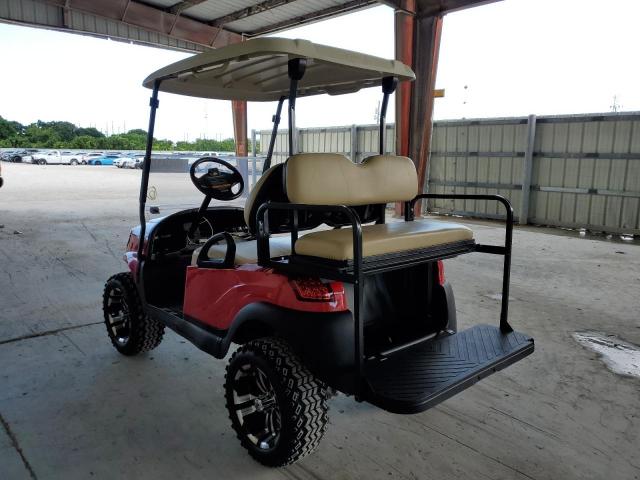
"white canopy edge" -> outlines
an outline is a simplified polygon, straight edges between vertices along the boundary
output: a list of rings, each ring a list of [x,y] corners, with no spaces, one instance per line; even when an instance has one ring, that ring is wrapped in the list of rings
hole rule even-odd
[[[152,88],[156,80],[161,80],[160,91],[190,96],[217,99],[260,101],[275,101],[289,93],[288,60],[296,58],[307,58],[307,71],[298,86],[298,97],[327,93],[333,95],[349,93],[381,84],[382,78],[395,75],[399,81],[414,80],[415,76],[412,70],[401,62],[338,48],[315,44],[309,41],[278,38],[257,38],[206,52],[171,64],[149,75],[143,82],[144,87]]]

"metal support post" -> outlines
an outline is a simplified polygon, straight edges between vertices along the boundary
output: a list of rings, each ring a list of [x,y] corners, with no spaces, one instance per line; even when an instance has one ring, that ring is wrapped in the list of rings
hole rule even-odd
[[[523,161],[522,186],[521,203],[519,217],[519,224],[528,224],[530,199],[531,193],[531,187],[533,164],[533,156],[535,145],[536,115],[529,115],[528,119],[526,140],[525,155]]]
[[[357,159],[358,149],[358,129],[357,125],[353,124],[351,126],[351,159],[353,163],[358,163],[358,157]]]

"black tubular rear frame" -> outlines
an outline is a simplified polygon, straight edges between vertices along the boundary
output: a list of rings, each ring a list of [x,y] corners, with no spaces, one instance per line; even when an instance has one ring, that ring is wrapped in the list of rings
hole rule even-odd
[[[279,264],[272,262],[270,254],[269,239],[268,210],[290,210],[294,219],[291,235],[292,239],[292,253],[295,253],[295,244],[298,234],[296,221],[298,212],[303,211],[335,212],[345,214],[350,221],[353,234],[353,274],[338,274],[335,278],[354,284],[354,308],[353,315],[354,321],[355,363],[356,367],[355,378],[355,388],[356,398],[359,398],[364,389],[363,375],[364,365],[364,358],[363,323],[360,317],[363,296],[362,283],[362,228],[359,216],[352,208],[344,205],[314,205],[268,202],[260,206],[256,213],[258,264],[266,267],[277,268]]]
[[[503,278],[500,321],[500,328],[503,333],[506,333],[514,331],[508,322],[508,308],[510,281],[510,273],[514,216],[513,208],[510,202],[505,198],[499,195],[463,194],[427,194],[418,194],[413,200],[405,203],[405,221],[412,221],[414,218],[414,207],[416,202],[422,199],[441,199],[464,200],[492,200],[500,203],[506,208],[505,229],[505,241],[504,246],[485,245],[477,244],[475,250],[483,253],[498,254],[504,256],[503,270]]]
[[[366,385],[364,381],[364,348],[363,321],[360,317],[363,299],[363,279],[369,273],[363,270],[362,224],[356,210],[345,205],[315,205],[268,202],[259,207],[256,213],[258,264],[264,267],[287,271],[295,274],[303,271],[308,275],[316,274],[325,278],[339,280],[354,284],[354,303],[353,307],[355,354],[355,399],[362,399],[366,391]],[[287,259],[283,261],[272,260],[270,253],[269,240],[270,234],[267,214],[269,210],[281,210],[290,211],[293,219],[291,232],[292,248],[292,256],[295,255],[295,243],[298,237],[297,220],[299,212],[333,212],[345,214],[350,222],[353,235],[353,267],[350,272],[321,266],[317,269],[307,264],[302,270]],[[486,245],[477,244],[466,250],[486,253],[504,255],[502,295],[500,322],[500,330],[505,334],[513,331],[508,322],[508,303],[513,224],[513,208],[507,199],[498,195],[455,195],[421,194],[405,204],[405,221],[413,221],[413,207],[416,201],[424,198],[482,200],[493,200],[502,203],[506,209],[506,233],[504,246]],[[399,265],[390,265],[385,267],[376,269],[374,273],[395,269]],[[426,257],[422,259],[416,259],[415,263],[435,260]],[[408,266],[404,262],[399,268]],[[451,257],[445,254],[442,258]]]

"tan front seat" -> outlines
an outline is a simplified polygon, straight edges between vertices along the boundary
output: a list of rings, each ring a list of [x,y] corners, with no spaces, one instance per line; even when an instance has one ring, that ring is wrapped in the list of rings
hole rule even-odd
[[[256,240],[240,241],[236,243],[236,248],[235,265],[253,264],[257,263],[257,249]],[[291,252],[291,241],[289,236],[281,237],[270,237],[270,253],[271,257],[288,256]],[[214,260],[223,260],[226,253],[226,245],[223,241],[221,244],[211,246],[208,253],[209,259]],[[192,255],[192,265],[196,266],[198,256],[200,252],[201,248],[197,248]]]

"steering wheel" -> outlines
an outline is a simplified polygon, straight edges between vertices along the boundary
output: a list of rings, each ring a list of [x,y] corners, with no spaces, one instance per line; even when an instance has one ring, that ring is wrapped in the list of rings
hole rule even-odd
[[[238,198],[242,193],[244,189],[244,181],[240,172],[233,166],[227,162],[215,157],[202,157],[194,162],[190,168],[190,178],[196,188],[206,196],[217,200],[228,201]],[[223,169],[214,167],[205,169],[198,171],[198,167],[205,162],[216,163],[224,167]]]

